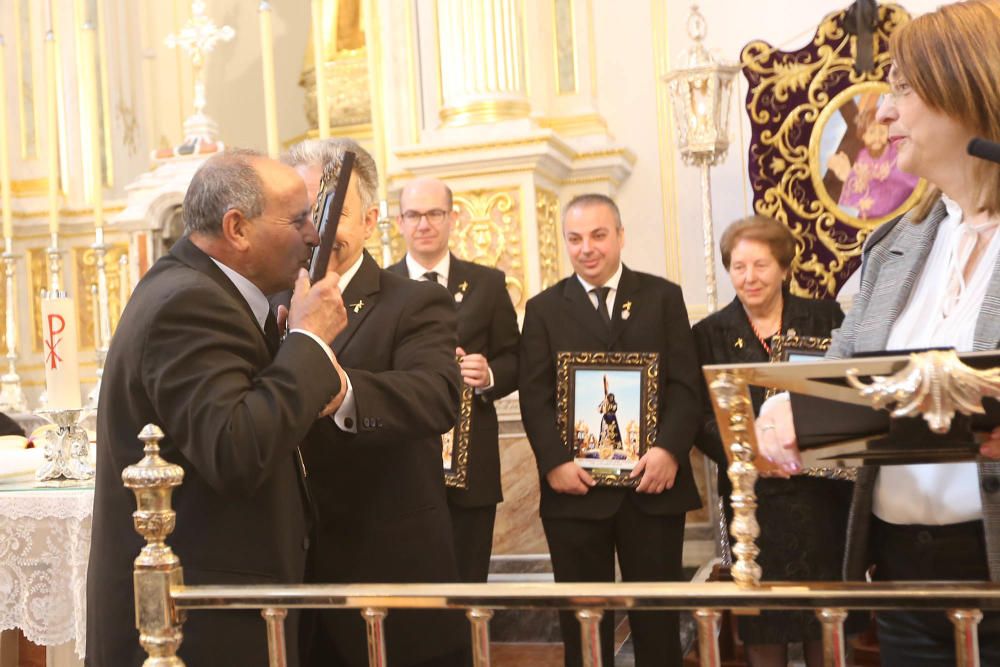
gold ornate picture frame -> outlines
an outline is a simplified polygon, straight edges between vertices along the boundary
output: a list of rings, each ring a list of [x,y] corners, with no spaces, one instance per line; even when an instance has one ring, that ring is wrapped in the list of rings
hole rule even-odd
[[[785,335],[777,335],[772,338],[770,361],[775,362],[821,361],[831,344],[831,338],[825,337],[799,336],[792,331]]]
[[[455,427],[441,436],[442,450],[442,461],[445,484],[449,487],[463,489],[467,488],[468,482],[469,449],[471,434],[471,427],[472,405],[474,398],[474,389],[463,382],[462,385],[459,414]]]
[[[634,487],[640,481],[629,477],[638,461],[655,440],[657,430],[659,358],[658,353],[576,352],[560,352],[557,356],[557,406],[558,424],[562,440],[572,453],[575,462],[589,472],[599,486]]]
[[[897,148],[889,139],[888,126],[877,121],[875,115],[883,97],[891,92],[889,85],[881,80],[854,84],[834,96],[822,109],[810,135],[808,157],[810,175],[820,203],[837,219],[853,228],[870,230],[903,214],[915,204],[926,189],[925,181],[900,170],[896,162]]]

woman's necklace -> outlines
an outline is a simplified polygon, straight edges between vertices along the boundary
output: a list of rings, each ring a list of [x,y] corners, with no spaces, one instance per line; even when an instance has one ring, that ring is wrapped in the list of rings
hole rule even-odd
[[[778,326],[774,333],[767,338],[763,336],[754,321],[753,317],[748,312],[747,314],[750,325],[753,332],[763,348],[770,358],[772,349],[769,342],[772,337],[781,333],[782,329],[783,308],[783,304],[782,302],[778,322]]]

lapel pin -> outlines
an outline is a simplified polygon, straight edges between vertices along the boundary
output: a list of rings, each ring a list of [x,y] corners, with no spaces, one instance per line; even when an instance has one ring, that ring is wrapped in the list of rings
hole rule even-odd
[[[356,304],[350,304],[349,308],[352,308],[355,314],[359,313],[365,305],[363,300],[359,300]]]
[[[622,306],[621,319],[624,320],[628,320],[631,314],[632,302],[627,300]]]
[[[458,285],[459,291],[455,293],[455,299],[456,303],[460,303],[463,301],[465,293],[467,292],[469,285],[467,281],[464,281]]]
[[[742,349],[744,346],[744,341],[742,337],[740,337],[736,339],[734,346],[739,349]]]

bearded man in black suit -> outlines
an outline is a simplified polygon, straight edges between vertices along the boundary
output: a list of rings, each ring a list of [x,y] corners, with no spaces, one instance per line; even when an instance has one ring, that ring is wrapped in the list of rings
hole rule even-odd
[[[680,581],[685,512],[701,506],[687,455],[698,430],[701,381],[693,339],[680,287],[663,279],[628,269],[620,262],[625,235],[616,203],[602,194],[576,196],[567,206],[563,218],[564,239],[575,273],[527,301],[521,341],[519,396],[523,422],[538,465],[541,489],[540,512],[549,547],[556,581],[614,581],[616,552],[625,581]],[[659,355],[658,431],[654,443],[640,459],[631,475],[639,481],[634,489],[597,487],[591,475],[574,461],[572,452],[559,434],[556,405],[556,357],[561,352],[653,352]],[[681,664],[677,613],[669,612],[628,612],[638,667]],[[568,665],[581,665],[579,625],[571,612],[559,615]],[[613,614],[606,613],[600,625],[604,664],[613,664]]]
[[[455,351],[459,361],[463,382],[474,390],[466,488],[448,488],[448,500],[457,559],[462,582],[487,582],[497,503],[502,500],[497,414],[493,403],[517,388],[519,334],[516,314],[506,287],[503,271],[459,259],[449,252],[449,239],[458,218],[450,188],[437,178],[423,177],[409,182],[401,192],[398,225],[407,245],[406,257],[388,269],[402,276],[437,283],[446,288],[453,299],[458,317],[458,346]]]
[[[308,580],[315,582],[369,583],[454,582],[458,579],[442,470],[440,436],[454,426],[458,409],[460,377],[454,354],[457,345],[454,302],[441,287],[409,280],[381,269],[363,247],[377,223],[377,171],[374,159],[356,143],[346,138],[304,142],[292,149],[285,159],[304,177],[311,201],[316,198],[324,168],[338,169],[347,150],[357,155],[330,263],[338,273],[349,320],[346,329],[330,342],[346,373],[348,388],[344,402],[331,419],[318,420],[304,453],[320,518],[310,556]],[[385,622],[389,664],[439,666],[464,664],[469,633],[464,618],[457,613],[392,611]],[[314,613],[312,630],[302,635],[306,665],[368,665],[365,625],[358,611]]]
[[[232,151],[210,158],[193,177],[183,202],[185,236],[140,280],[124,312],[109,351],[102,379],[97,426],[97,471],[87,596],[87,665],[91,667],[139,667],[145,658],[136,629],[131,565],[144,543],[133,529],[134,497],[122,484],[121,471],[144,456],[137,434],[149,422],[163,429],[162,457],[184,468],[184,482],[173,494],[177,528],[168,540],[183,564],[185,583],[226,585],[299,583],[303,580],[310,516],[298,446],[321,413],[336,410],[345,396],[346,377],[326,343],[346,327],[346,316],[334,273],[310,286],[304,267],[317,238],[303,181],[291,168],[256,154]],[[268,664],[265,626],[258,612],[195,611],[185,621],[179,655],[189,666],[234,664],[263,667]],[[265,295],[295,284],[297,289],[287,319],[291,332],[278,349],[278,326]],[[295,634],[298,615],[291,612],[285,624]],[[289,665],[298,665],[296,646],[289,646]]]

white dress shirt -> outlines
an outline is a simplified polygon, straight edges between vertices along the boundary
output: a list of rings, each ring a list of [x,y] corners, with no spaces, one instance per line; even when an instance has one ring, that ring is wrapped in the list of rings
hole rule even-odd
[[[576,273],[577,278],[583,287],[596,311],[598,307],[598,300],[597,294],[590,291],[598,287],[606,287],[610,288],[606,298],[606,307],[612,320],[614,317],[614,308],[616,296],[623,269],[623,265],[620,261],[617,269],[613,275],[602,285],[593,285],[589,283]]]
[[[970,229],[959,206],[947,197],[943,197],[948,216],[940,222],[934,244],[912,290],[909,300],[892,327],[887,344],[888,350],[951,346],[960,352],[972,351],[976,322],[1000,249],[1000,232],[993,235],[968,282],[961,276],[969,254]],[[881,520],[896,524],[942,525],[982,519],[982,508],[976,462],[886,466],[880,468],[874,491],[873,512]]]
[[[418,280],[425,280],[424,275],[431,270],[437,273],[437,282],[447,289],[450,266],[450,251],[432,268],[429,269],[424,267],[408,253],[405,255],[405,262],[410,279]]]

